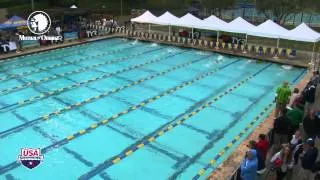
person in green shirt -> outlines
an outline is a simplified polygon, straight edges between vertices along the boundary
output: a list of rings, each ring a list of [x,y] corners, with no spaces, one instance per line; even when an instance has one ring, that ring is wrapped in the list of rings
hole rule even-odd
[[[302,123],[304,112],[303,110],[297,107],[295,107],[292,109],[287,111],[286,116],[290,121],[290,129],[289,136],[290,138],[292,134],[293,135],[295,131],[299,129],[300,122],[301,123]]]
[[[277,117],[279,116],[279,112],[282,112],[286,107],[286,106],[289,102],[291,94],[291,89],[290,91],[289,83],[286,81],[284,81],[282,85],[283,86],[278,87],[276,93],[276,107],[275,116]]]

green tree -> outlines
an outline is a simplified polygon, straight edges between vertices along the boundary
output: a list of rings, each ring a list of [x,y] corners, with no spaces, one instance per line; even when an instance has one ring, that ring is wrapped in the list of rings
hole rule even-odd
[[[310,13],[315,12],[319,12],[320,6],[320,1],[318,0],[267,0],[269,1],[263,0],[256,0],[256,4],[258,11],[262,12],[266,17],[266,18],[271,19],[273,16],[277,22],[281,24],[283,24],[287,21],[290,16],[298,13],[302,13],[306,12]]]

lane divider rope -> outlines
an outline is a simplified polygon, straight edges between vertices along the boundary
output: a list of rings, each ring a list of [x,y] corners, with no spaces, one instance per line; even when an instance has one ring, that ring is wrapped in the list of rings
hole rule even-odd
[[[4,131],[0,132],[0,138],[3,138],[11,133],[16,131],[19,130],[24,129],[33,125],[42,120],[48,120],[53,116],[55,116],[61,114],[65,112],[79,107],[84,105],[85,104],[90,103],[94,101],[102,98],[114,93],[119,92],[119,91],[124,89],[141,83],[145,81],[153,79],[158,76],[164,75],[175,70],[185,67],[194,63],[202,60],[209,57],[204,57],[206,58],[200,58],[200,59],[188,62],[178,65],[166,70],[156,74],[136,81],[117,88],[101,93],[100,94],[93,97],[87,99],[81,102],[78,102],[60,109],[37,118],[33,120],[31,120],[25,123],[11,128]],[[30,99],[24,101],[24,103],[28,103],[36,99],[34,97],[31,101]],[[180,54],[186,51],[183,51],[179,53]],[[178,53],[177,53],[173,55],[177,55]]]
[[[234,146],[237,142],[241,140],[241,136],[242,138],[248,131],[252,129],[257,121],[261,118],[270,110],[274,107],[275,102],[274,100],[264,108],[251,122],[247,125],[245,129],[241,131],[238,135],[234,137],[234,139],[225,146],[208,164],[203,168],[199,170],[198,174],[193,177],[193,180],[199,179],[202,176],[207,172],[209,168],[213,167],[217,162],[223,155],[224,154]],[[294,79],[290,85],[293,86],[293,84],[307,71],[305,70],[304,70]]]
[[[9,93],[23,89],[34,85],[53,80],[70,75],[72,75],[78,73],[84,72],[84,71],[99,67],[105,65],[119,62],[123,61],[128,60],[131,58],[139,56],[145,54],[149,53],[163,49],[164,48],[160,48],[152,50],[151,50],[135,53],[131,55],[125,57],[119,58],[114,59],[96,64],[89,66],[88,66],[71,71],[60,74],[55,75],[47,77],[44,78],[39,80],[31,81],[27,83],[16,86],[9,88],[1,90],[0,91],[0,95],[6,94]]]
[[[55,68],[67,65],[78,63],[87,59],[94,58],[92,57],[97,57],[105,55],[115,54],[123,51],[127,49],[129,49],[138,47],[140,46],[134,46],[132,47],[131,47],[120,49],[113,50],[109,51],[96,55],[92,56],[88,56],[73,60],[65,62],[52,65],[51,66],[41,67],[37,69],[31,70],[16,74],[11,74],[7,76],[1,77],[0,76],[0,81],[8,80],[8,79],[20,77],[28,75],[39,72],[54,68]]]
[[[171,88],[164,92],[158,95],[143,101],[138,104],[134,105],[123,111],[119,113],[115,114],[111,117],[105,119],[93,124],[87,128],[83,129],[78,132],[73,134],[42,149],[42,154],[44,154],[52,150],[70,142],[71,141],[76,138],[84,135],[104,125],[108,124],[108,122],[115,120],[120,117],[130,112],[138,109],[154,101],[159,99],[164,96],[169,95],[180,89],[190,85],[204,78],[214,74],[219,70],[220,70],[240,61],[241,60],[236,60],[223,66],[215,69],[209,72],[203,74],[197,77],[192,80],[187,81],[175,87]],[[21,165],[16,161],[0,168],[0,175],[5,173]],[[80,135],[80,131],[82,132]]]
[[[249,76],[238,83],[224,92],[218,95],[202,105],[192,112],[183,114],[181,118],[169,124],[165,127],[161,129],[149,136],[143,138],[130,147],[125,149],[126,150],[122,152],[112,158],[106,160],[95,167],[90,171],[80,177],[79,179],[87,179],[92,177],[109,167],[120,162],[120,160],[122,160],[130,155],[131,155],[138,150],[143,148],[146,145],[151,143],[168,132],[172,130],[182,124],[187,120],[195,116],[202,111],[207,108],[212,106],[215,102],[219,100],[223,97],[228,95],[238,88],[243,85],[251,79],[255,77],[256,73],[250,76]],[[273,64],[269,64],[257,72],[261,72],[272,65]]]
[[[203,175],[204,175],[207,170],[211,167],[215,165],[218,160],[230,149],[239,141],[240,141],[241,137],[245,135],[253,126],[254,128],[254,124],[274,106],[272,105],[276,102],[273,101],[273,102],[267,105],[252,121],[247,125],[245,129],[242,130],[238,135],[234,137],[234,139],[225,146],[212,160],[211,159],[209,164],[208,164],[198,172],[198,174],[191,179],[195,180],[198,179]]]
[[[61,58],[67,57],[75,54],[76,53],[80,53],[86,50],[86,51],[91,49],[98,48],[96,47],[91,47],[87,49],[74,50],[76,51],[69,52],[65,54],[60,55],[56,55],[53,57],[38,57],[41,59],[38,59],[26,62],[27,63],[22,63],[6,66],[5,65],[5,70],[2,66],[0,72],[2,72],[8,69],[18,68],[21,67],[35,64],[47,61],[48,60],[56,59]],[[112,44],[108,44],[106,45],[116,46],[121,44],[125,44],[123,42],[120,42]],[[105,45],[101,45],[97,47],[100,47]],[[48,54],[49,56],[51,55],[49,54]]]

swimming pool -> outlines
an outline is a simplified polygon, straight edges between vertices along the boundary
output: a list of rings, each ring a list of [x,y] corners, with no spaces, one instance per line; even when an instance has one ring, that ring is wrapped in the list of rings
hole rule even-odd
[[[284,68],[280,65],[209,52],[118,38],[114,38],[20,57],[0,62],[0,179],[67,179],[199,179],[203,179],[229,156],[232,151],[267,115],[273,107],[274,91],[283,80],[288,80],[295,85],[304,75],[306,69],[294,68]],[[22,166],[17,160],[21,148],[40,148],[45,159],[37,168],[30,170]]]

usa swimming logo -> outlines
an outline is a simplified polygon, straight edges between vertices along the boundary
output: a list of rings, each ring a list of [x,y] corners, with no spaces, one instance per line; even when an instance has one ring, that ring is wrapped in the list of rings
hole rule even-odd
[[[18,157],[18,159],[21,163],[21,164],[29,169],[32,169],[36,167],[43,161],[44,157],[45,156],[41,155],[41,151],[40,148],[23,148],[21,149],[21,153]]]

